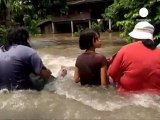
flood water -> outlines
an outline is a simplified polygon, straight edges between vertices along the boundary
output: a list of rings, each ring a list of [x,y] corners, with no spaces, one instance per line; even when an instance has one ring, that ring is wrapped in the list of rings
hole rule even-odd
[[[53,83],[46,85],[44,90],[40,92],[32,91],[15,91],[10,93],[4,94],[1,90],[0,97],[0,119],[95,119],[118,120],[160,120],[160,95],[148,93],[142,93],[136,94],[131,93],[123,94],[117,93],[113,86],[108,87],[110,88],[96,87],[83,87],[73,82],[73,73],[75,61],[77,56],[83,52],[78,47],[78,37],[72,37],[71,34],[60,34],[58,35],[45,35],[30,39],[33,47],[37,50],[46,66],[51,69],[54,76],[58,76],[61,66],[65,66],[69,72],[65,79],[59,78]],[[119,36],[118,33],[102,33],[101,37],[103,45],[101,49],[97,49],[97,51],[103,54],[107,57],[110,57],[116,53],[125,43]]]

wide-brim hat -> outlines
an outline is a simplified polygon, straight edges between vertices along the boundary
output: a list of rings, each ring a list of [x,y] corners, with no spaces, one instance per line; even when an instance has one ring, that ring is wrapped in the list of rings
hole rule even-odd
[[[148,39],[153,40],[153,38],[154,26],[149,23],[145,21],[141,22],[140,22],[136,24],[132,32],[129,33],[129,36],[133,37],[131,38],[140,39]]]

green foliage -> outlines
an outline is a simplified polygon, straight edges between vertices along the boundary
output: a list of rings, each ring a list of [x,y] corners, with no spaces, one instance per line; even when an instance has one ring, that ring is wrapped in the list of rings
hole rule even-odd
[[[1,45],[6,43],[6,36],[7,30],[5,26],[0,25],[0,47]]]
[[[40,29],[37,27],[38,19],[32,19],[31,16],[27,15],[25,15],[23,21],[24,19],[24,24],[28,30],[28,32],[29,30],[31,34],[39,34],[40,33]],[[36,17],[35,16],[35,18],[36,18]]]
[[[32,34],[36,34],[41,32],[37,26],[37,24],[43,19],[47,19],[48,17],[48,15],[52,15],[54,10],[54,12],[57,12],[63,14],[67,11],[68,11],[68,8],[66,4],[66,0],[22,0],[12,0],[12,5],[13,19],[21,25],[23,25],[28,28],[28,29]]]
[[[91,28],[97,32],[102,32],[104,28],[103,27],[103,22],[101,20],[98,22],[92,22]],[[74,36],[79,36],[81,31],[87,28],[80,25],[75,26],[77,27],[78,31],[74,33]]]
[[[44,17],[48,15],[48,14],[52,14],[53,12],[54,10],[54,12],[63,13],[67,11],[68,9],[66,2],[66,0],[23,0],[23,2],[26,6],[31,5],[33,7],[34,11],[34,13],[38,15],[43,18]]]
[[[40,32],[40,30],[37,25],[38,24],[40,20],[48,18],[48,15],[52,15],[53,13],[53,11],[60,14],[66,14],[64,13],[68,11],[67,3],[66,5],[66,0],[0,0],[0,14],[4,13],[6,17],[4,19],[10,18],[8,20],[12,21],[13,23],[11,24],[15,25],[19,25],[24,26],[33,34],[41,33]],[[10,12],[12,16],[11,15],[11,20],[10,17]],[[12,26],[8,24],[7,24],[5,25]],[[11,13],[10,11],[11,9]],[[9,13],[6,13],[7,12]]]
[[[0,11],[1,11],[7,8],[7,4],[8,0],[0,0]]]
[[[93,30],[97,31],[98,32],[102,32],[103,30],[103,22],[101,21],[97,22],[92,22],[92,26],[91,26]]]
[[[141,18],[139,15],[139,12],[140,8],[145,7],[148,9],[149,13],[149,14],[145,19],[145,20],[149,20],[151,24],[152,24],[157,28],[160,26],[160,1],[158,2],[157,2],[153,0],[118,0],[114,0],[114,3],[112,5],[105,9],[105,13],[103,14],[102,15],[104,19],[109,20],[107,19],[112,19],[113,24],[116,26],[121,28],[121,36],[126,38],[128,41],[128,34],[133,28],[136,23],[143,20],[145,18]],[[156,29],[155,33],[155,37],[160,37],[160,29],[157,29]]]
[[[12,8],[13,16],[12,16],[15,21],[16,23],[17,21],[20,25],[24,25],[28,30],[31,34],[36,34],[40,33],[40,31],[38,27],[37,28],[37,24],[39,20],[38,15],[36,14],[34,6],[30,3],[28,3],[29,1],[28,2],[25,0],[24,1],[18,0],[13,0],[12,3]]]
[[[75,38],[76,37],[79,37],[80,35],[80,33],[84,28],[80,25],[75,26],[77,27],[78,31],[74,33]]]

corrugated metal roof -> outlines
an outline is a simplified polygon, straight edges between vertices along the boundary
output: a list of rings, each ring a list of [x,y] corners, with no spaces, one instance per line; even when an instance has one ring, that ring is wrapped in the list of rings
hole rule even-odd
[[[52,22],[52,19],[45,19],[41,21],[36,25],[39,27],[44,24],[48,22]]]

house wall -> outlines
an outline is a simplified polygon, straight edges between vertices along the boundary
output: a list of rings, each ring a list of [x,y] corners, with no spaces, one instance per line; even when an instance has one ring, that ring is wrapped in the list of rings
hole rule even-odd
[[[48,22],[40,26],[41,32],[41,34],[49,34],[53,32],[52,27],[52,22]]]
[[[81,20],[91,19],[91,14],[88,12],[81,12],[79,13],[73,13],[69,15],[61,16],[54,16],[53,18],[53,22],[62,22],[74,20],[72,21]]]

